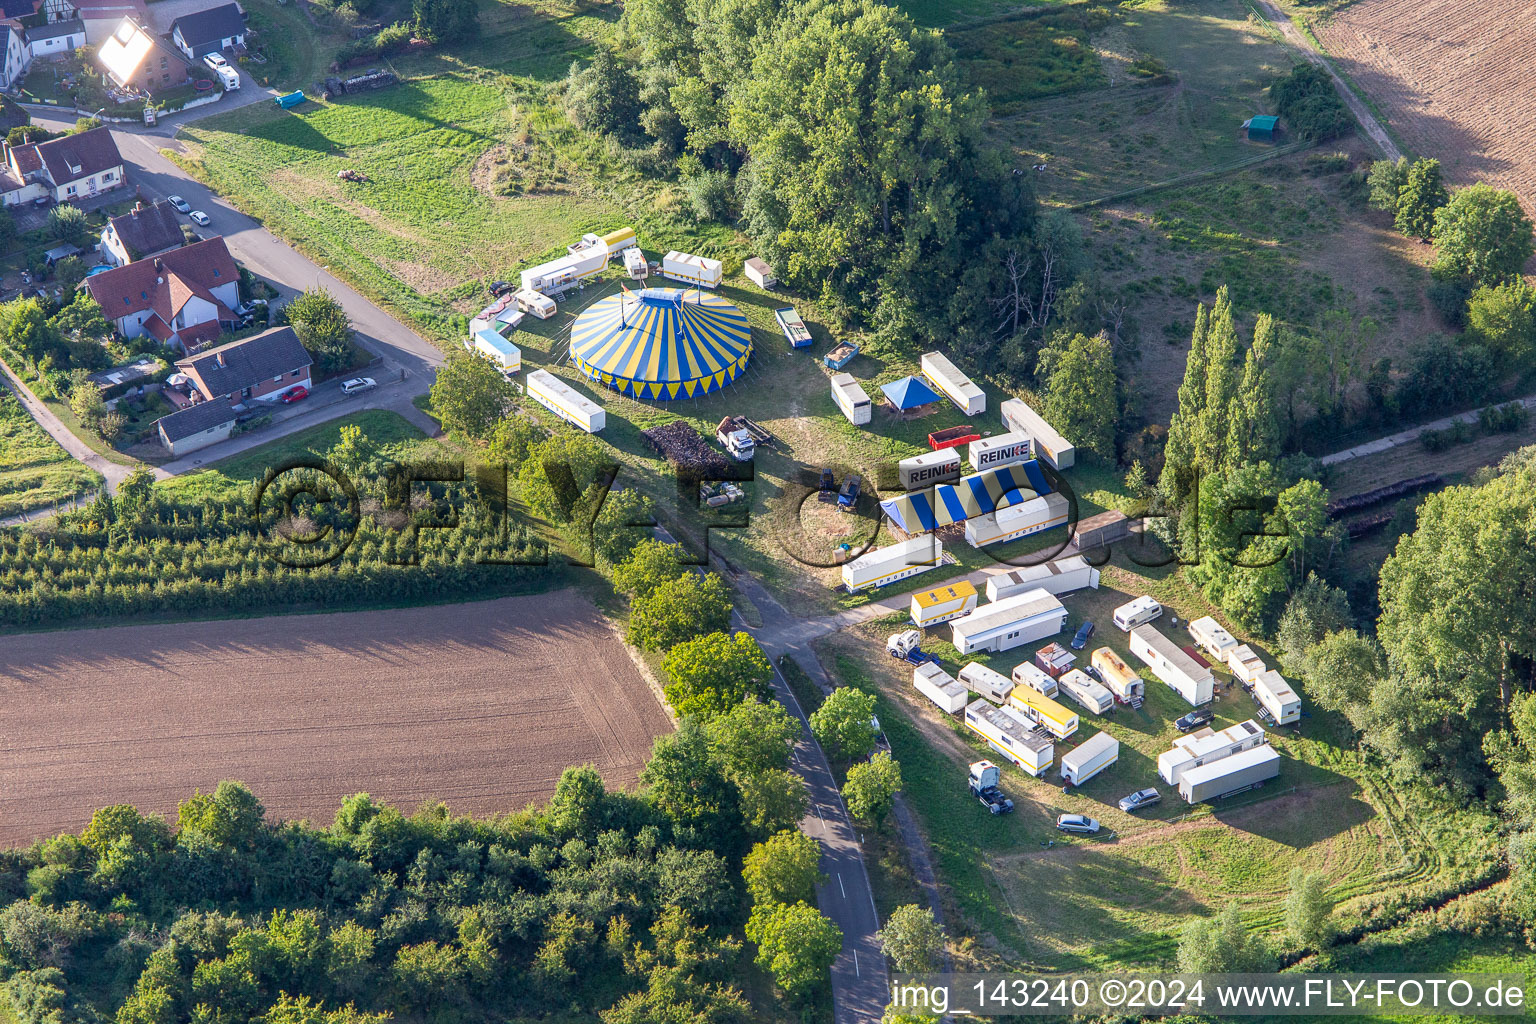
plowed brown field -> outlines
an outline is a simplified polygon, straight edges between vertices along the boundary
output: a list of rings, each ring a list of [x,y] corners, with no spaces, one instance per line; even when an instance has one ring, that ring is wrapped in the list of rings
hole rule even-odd
[[[227,778],[248,783],[274,817],[329,821],[342,797],[362,790],[408,810],[424,800],[443,800],[456,812],[481,814],[514,810],[551,795],[563,767],[593,762],[612,786],[632,786],[656,736],[670,730],[668,718],[611,627],[585,597],[570,591],[478,603],[397,610],[127,627],[0,637],[0,847],[82,827],[99,806],[122,802],[173,815],[178,802]]]
[[[1313,26],[1339,67],[1363,88],[1386,115],[1391,127],[1419,155],[1440,159],[1449,180],[1459,185],[1479,181],[1517,192],[1528,210],[1536,209],[1536,150],[1530,145],[1536,118],[1536,4],[1528,0],[1359,0]]]

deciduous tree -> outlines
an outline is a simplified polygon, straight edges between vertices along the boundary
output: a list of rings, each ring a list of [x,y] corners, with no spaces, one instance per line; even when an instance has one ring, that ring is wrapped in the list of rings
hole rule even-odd
[[[1479,183],[1459,190],[1435,214],[1433,238],[1438,251],[1435,267],[1437,272],[1465,277],[1479,284],[1494,284],[1516,275],[1536,250],[1531,222],[1525,215],[1515,194]]]
[[[900,765],[886,751],[878,751],[866,762],[850,766],[842,792],[850,813],[856,818],[871,822],[879,830],[893,809],[896,795],[902,787]]]
[[[1229,902],[1218,916],[1194,921],[1186,926],[1178,948],[1177,964],[1179,972],[1194,974],[1229,973],[1260,973],[1273,971],[1275,967],[1273,955],[1260,935],[1251,932],[1243,925],[1237,905]]]
[[[716,573],[701,576],[690,571],[676,578],[663,582],[650,593],[632,600],[628,635],[630,642],[645,650],[660,651],[709,632],[723,632],[730,627],[731,599],[729,588]]]
[[[835,690],[809,718],[809,724],[814,735],[832,757],[848,761],[860,760],[874,749],[876,737],[873,721],[876,704],[874,695],[846,686]]]
[[[755,907],[746,927],[747,938],[759,946],[756,961],[763,968],[771,972],[779,986],[794,999],[805,1000],[830,980],[830,968],[842,946],[842,931],[831,921],[803,901],[792,905],[770,902]]]
[[[913,974],[930,973],[941,969],[945,938],[944,933],[930,909],[909,904],[894,909],[877,935],[883,951],[898,972]]]
[[[1439,161],[1434,159],[1418,159],[1409,167],[1399,190],[1395,211],[1395,227],[1404,235],[1428,242],[1434,233],[1435,213],[1448,202],[1449,195],[1443,181]]]
[[[513,401],[514,393],[512,386],[488,361],[465,353],[452,353],[438,371],[430,392],[432,409],[446,430],[476,440],[487,440],[505,416]]]
[[[1115,451],[1115,429],[1119,410],[1118,387],[1111,343],[1105,335],[1076,334],[1057,343],[1041,354],[1041,366],[1048,374],[1041,414],[1066,436],[1073,438],[1075,446],[1113,463]]]
[[[771,699],[772,667],[754,638],[742,631],[728,637],[724,632],[714,632],[676,644],[663,659],[662,668],[668,679],[665,689],[667,700],[678,715],[687,715],[704,722],[730,711],[749,697],[765,700]]]
[[[1286,927],[1295,941],[1305,948],[1321,949],[1331,940],[1333,928],[1332,917],[1334,901],[1327,891],[1325,878],[1298,866],[1290,874],[1290,890],[1285,903]]]
[[[788,904],[814,901],[816,886],[822,877],[818,869],[820,848],[816,840],[800,831],[783,831],[762,842],[755,844],[744,860],[742,874],[749,893],[756,904]]]

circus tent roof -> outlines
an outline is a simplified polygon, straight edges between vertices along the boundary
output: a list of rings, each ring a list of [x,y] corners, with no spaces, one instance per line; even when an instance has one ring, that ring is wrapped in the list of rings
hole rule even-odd
[[[927,490],[913,492],[880,502],[881,507],[897,527],[910,534],[925,532],[1033,499],[1051,492],[1052,488],[1034,459],[1022,463],[1006,466],[965,477],[952,484],[939,484]]]
[[[585,375],[632,397],[665,400],[696,397],[729,384],[744,371],[752,353],[751,327],[742,311],[720,296],[691,289],[651,288],[632,293],[626,290],[595,302],[576,319],[571,332],[571,359]]]

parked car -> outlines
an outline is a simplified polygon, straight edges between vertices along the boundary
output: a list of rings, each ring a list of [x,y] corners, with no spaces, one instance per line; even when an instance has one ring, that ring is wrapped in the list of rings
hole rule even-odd
[[[309,392],[304,386],[299,385],[284,393],[281,400],[284,404],[291,404],[308,397]]]
[[[237,315],[243,318],[254,316],[258,310],[267,304],[264,302],[249,301],[240,304],[233,310]]]
[[[1157,804],[1161,801],[1161,794],[1154,788],[1147,788],[1129,795],[1120,800],[1118,804],[1120,810],[1128,813]]]
[[[38,207],[48,207],[53,201],[51,196],[44,195],[36,198],[33,202],[34,205]]]
[[[207,226],[212,222],[207,214],[201,211],[195,210],[188,214],[189,219],[200,226]]]
[[[342,393],[349,395],[369,390],[377,386],[376,382],[373,378],[361,377],[347,380],[341,386]]]
[[[1105,684],[1105,680],[1101,671],[1093,665],[1089,664],[1083,666],[1082,670],[1094,680],[1101,684]]]
[[[191,212],[191,208],[188,202],[178,195],[172,195],[167,198],[167,202],[178,212],[184,214]]]
[[[1100,823],[1096,820],[1081,814],[1063,814],[1057,817],[1056,828],[1060,831],[1078,834],[1090,835],[1098,833],[1101,829]]]
[[[1182,732],[1187,732],[1210,723],[1214,718],[1214,709],[1207,707],[1196,709],[1176,720],[1175,725]]]
[[[203,58],[205,64],[211,69],[216,71],[221,68],[228,67],[227,61],[218,53],[210,53]]]
[[[1094,622],[1090,620],[1084,622],[1076,632],[1070,643],[1071,650],[1083,650],[1094,634],[1096,628]]]

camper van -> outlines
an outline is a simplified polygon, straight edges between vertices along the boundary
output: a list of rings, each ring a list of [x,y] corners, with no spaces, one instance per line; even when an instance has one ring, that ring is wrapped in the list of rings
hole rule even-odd
[[[1113,621],[1116,627],[1128,633],[1137,626],[1145,624],[1159,618],[1163,610],[1159,602],[1149,596],[1142,596],[1115,609],[1113,613]]]

